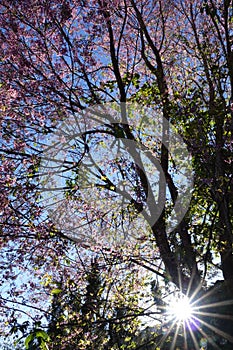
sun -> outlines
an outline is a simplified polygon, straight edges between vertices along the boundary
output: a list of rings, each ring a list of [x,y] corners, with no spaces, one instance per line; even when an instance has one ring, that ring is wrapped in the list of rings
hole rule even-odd
[[[211,322],[211,319],[216,320],[216,325],[219,319],[227,322],[232,321],[233,323],[233,318],[231,314],[227,314],[227,311],[221,312],[222,306],[233,305],[233,300],[210,302],[210,298],[213,292],[213,288],[206,292],[199,293],[201,288],[199,287],[191,293],[188,288],[189,296],[185,295],[181,291],[175,290],[171,291],[166,297],[164,305],[164,333],[159,343],[160,348],[163,348],[163,345],[167,340],[170,335],[171,346],[170,349],[175,350],[178,343],[178,347],[184,349],[193,349],[197,350],[202,349],[206,349],[207,344],[211,344],[214,349],[220,349],[219,344],[223,342],[233,344],[233,336],[226,331],[220,328]]]
[[[179,294],[173,297],[170,301],[167,310],[167,314],[169,318],[175,321],[183,322],[187,322],[191,320],[193,315],[193,310],[192,306],[188,297],[179,293]]]

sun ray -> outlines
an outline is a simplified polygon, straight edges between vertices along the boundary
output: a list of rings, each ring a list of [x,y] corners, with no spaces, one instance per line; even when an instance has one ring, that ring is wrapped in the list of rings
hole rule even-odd
[[[186,327],[183,327],[184,333],[184,348],[185,350],[188,346],[187,340],[187,336]]]
[[[172,330],[175,326],[176,324],[176,319],[175,322],[174,320],[167,331],[160,340],[158,344],[159,348],[161,345],[162,347],[164,343],[170,334]]]
[[[187,324],[189,330],[189,334],[190,334],[194,344],[195,348],[195,350],[199,350],[200,348],[199,344],[198,343],[194,333],[189,322]]]
[[[225,339],[226,339],[233,344],[233,337],[225,332],[214,326],[195,316],[192,317],[197,320],[197,321],[201,323],[211,330]]]
[[[195,275],[195,269],[194,271],[193,269],[192,274],[189,281],[188,286],[186,293],[187,297],[189,297],[190,301],[191,302],[197,295],[200,291],[202,287],[201,283],[200,285],[199,283],[198,285],[195,289],[195,290],[191,292],[193,282]]]
[[[170,350],[174,350],[175,348],[178,335],[179,330],[181,325],[181,322],[178,322],[177,326],[176,324],[176,329],[173,340],[171,345]]]
[[[196,301],[200,299],[198,299],[196,298],[201,290],[202,286],[200,285],[196,287],[196,289],[191,293],[193,294],[188,295],[190,294],[186,294],[189,296],[190,303],[195,304]]]
[[[233,316],[231,315],[217,313],[207,312],[198,311],[194,311],[194,314],[197,315],[204,316],[215,317],[220,319],[233,320]]]
[[[233,300],[225,300],[227,301],[213,302],[215,303],[204,304],[196,307],[199,309],[211,308],[214,307],[214,308],[219,307],[230,305],[233,305]],[[194,302],[193,305],[197,304],[200,301],[198,300]]]
[[[204,332],[202,328],[196,323],[196,327],[198,330],[202,335],[203,336],[207,339],[208,339],[208,342],[211,343],[212,346],[217,350],[221,350],[221,349],[214,341],[206,332]]]

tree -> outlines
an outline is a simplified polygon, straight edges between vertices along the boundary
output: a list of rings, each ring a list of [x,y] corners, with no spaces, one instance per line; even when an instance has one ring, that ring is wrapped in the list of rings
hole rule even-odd
[[[119,254],[123,257],[122,248],[129,260],[173,283],[177,288],[194,298],[199,308],[200,325],[196,331],[206,337],[213,333],[217,334],[210,345],[216,348],[223,338],[227,340],[226,349],[233,340],[232,330],[219,317],[228,317],[232,321],[231,299],[233,262],[232,255],[232,145],[233,119],[232,1],[225,0],[138,1],[134,0],[114,1],[34,1],[23,2],[3,1],[0,8],[1,38],[1,121],[2,125],[1,158],[1,212],[2,262],[6,265],[9,253],[14,264],[4,271],[5,278],[13,279],[19,266],[23,269],[29,260],[30,266],[43,267],[43,274],[53,263],[55,275],[60,266],[61,258],[75,243],[90,250],[100,250],[106,254]],[[173,133],[171,123],[175,127],[191,154],[194,179],[191,203],[186,213],[171,230],[167,231],[167,219],[182,193],[181,175],[176,173],[177,161],[169,152]],[[64,203],[78,219],[78,235],[62,226],[68,217],[60,219],[61,211],[49,213],[51,203],[44,194],[49,188],[40,182],[40,176],[46,178],[46,170],[49,176],[59,171],[61,188],[51,188],[65,198],[61,208],[67,216]],[[49,138],[56,143],[52,144],[55,149],[58,142],[53,133],[60,137],[61,151],[67,152],[62,167],[53,159],[52,163],[43,158],[51,144]],[[121,155],[109,161],[93,158],[94,153],[108,145],[118,145]],[[70,127],[65,124],[71,117],[79,133],[75,141],[69,139]],[[155,125],[148,115],[151,109],[161,116],[161,121]],[[138,232],[130,242],[121,239],[127,232]],[[108,107],[107,102],[116,102],[116,119]],[[151,125],[162,133],[159,142],[151,131]],[[178,149],[181,160],[187,162],[183,149]],[[223,302],[227,302],[229,315],[224,315]],[[152,177],[155,167],[159,171],[157,180]],[[153,181],[158,182],[158,192],[154,192]],[[134,113],[135,103],[140,105],[138,114]],[[218,303],[219,316],[212,309]],[[221,281],[211,288],[221,273]],[[114,247],[105,244],[111,240],[115,242]],[[75,201],[76,209],[68,206]],[[99,237],[100,227],[104,237]],[[120,234],[120,242],[114,239]],[[89,239],[84,240],[87,230]],[[148,160],[145,165],[145,154]]]
[[[52,317],[49,322],[48,333],[50,340],[49,344],[53,350],[64,348],[67,349],[76,347],[86,349],[116,349],[126,347],[136,349],[136,343],[132,340],[138,330],[139,323],[137,317],[140,313],[138,302],[138,296],[133,289],[134,284],[132,275],[127,277],[128,280],[127,287],[123,288],[118,281],[113,282],[105,279],[96,258],[91,261],[90,271],[87,271],[85,293],[80,293],[79,287],[74,285],[73,290],[68,292],[65,288],[54,290],[51,313]],[[121,291],[121,298],[118,296]],[[124,300],[122,305],[122,299]]]
[[[47,311],[43,316],[46,316],[47,322],[38,319],[33,322],[16,322],[10,331],[16,339],[16,344],[20,344],[22,348],[34,350],[38,349],[74,349],[74,347],[81,349],[136,349],[139,344],[135,340],[140,332],[140,318],[147,314],[144,309],[139,305],[140,298],[145,298],[145,293],[138,288],[142,285],[142,278],[136,277],[138,272],[134,268],[134,274],[128,271],[126,263],[116,267],[115,264],[111,264],[106,260],[104,265],[102,259],[95,258],[91,259],[91,263],[85,262],[85,271],[79,278],[71,279],[65,279],[65,276],[61,274],[61,281],[44,281],[44,287],[50,296],[50,300]],[[117,276],[115,269],[123,271]],[[122,275],[124,275],[124,279],[122,282]]]

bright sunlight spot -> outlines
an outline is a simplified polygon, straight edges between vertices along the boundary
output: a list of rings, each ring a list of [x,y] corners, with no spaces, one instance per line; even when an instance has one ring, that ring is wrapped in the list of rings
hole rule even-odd
[[[184,295],[179,295],[172,298],[169,304],[167,312],[169,317],[170,317],[175,320],[180,321],[186,322],[190,320],[192,318],[193,310],[188,298]]]

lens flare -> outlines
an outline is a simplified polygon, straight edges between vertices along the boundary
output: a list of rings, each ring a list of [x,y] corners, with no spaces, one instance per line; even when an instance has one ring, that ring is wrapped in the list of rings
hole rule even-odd
[[[194,349],[196,350],[209,348],[209,344],[214,349],[220,350],[223,343],[228,345],[233,344],[233,337],[229,328],[225,329],[224,322],[233,325],[233,318],[232,311],[233,299],[215,301],[216,293],[216,288],[211,288],[207,291],[202,290],[200,284],[191,294],[191,281],[190,285],[187,289],[187,296],[180,291],[174,290],[167,294],[164,309],[164,322],[163,335],[158,343],[159,346],[162,350],[166,341],[170,343],[170,349],[174,350],[178,348],[187,349]],[[229,313],[228,315],[227,308],[229,304]]]
[[[178,294],[179,295],[172,298],[169,304],[167,312],[169,318],[175,320],[182,322],[187,322],[191,320],[192,319],[193,311],[192,306],[187,296]]]

